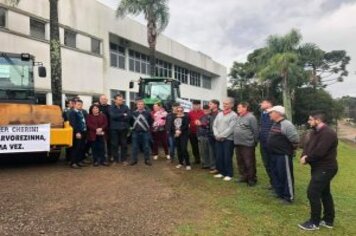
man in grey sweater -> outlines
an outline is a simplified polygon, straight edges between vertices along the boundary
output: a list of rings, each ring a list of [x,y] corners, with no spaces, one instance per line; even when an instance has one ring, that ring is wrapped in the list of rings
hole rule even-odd
[[[232,111],[233,103],[234,103],[233,99],[229,98],[223,101],[223,111],[219,112],[214,121],[213,127],[213,131],[216,141],[215,145],[216,151],[216,168],[219,173],[213,176],[216,178],[223,178],[224,181],[231,181],[233,176],[233,172],[232,159],[234,145],[233,142],[233,132],[237,117],[236,113]]]
[[[237,107],[238,111],[238,116],[234,130],[234,140],[238,169],[240,177],[238,180],[238,183],[246,183],[251,187],[255,185],[257,181],[256,172],[256,165],[255,148],[258,141],[258,127],[257,120],[253,114],[249,110],[249,104],[245,102],[241,102]]]

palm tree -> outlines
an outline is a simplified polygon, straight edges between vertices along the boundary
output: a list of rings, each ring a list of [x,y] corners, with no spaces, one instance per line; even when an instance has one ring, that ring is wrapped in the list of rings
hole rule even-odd
[[[270,36],[267,41],[267,52],[269,55],[269,59],[265,61],[264,66],[260,69],[259,73],[259,77],[264,80],[269,79],[273,79],[278,80],[281,86],[282,91],[283,95],[283,104],[286,110],[286,115],[288,119],[292,120],[292,96],[295,85],[300,79],[305,77],[305,73],[302,67],[298,63],[299,59],[298,50],[299,45],[302,38],[300,32],[293,30],[284,36]]]
[[[123,17],[129,14],[136,16],[140,14],[143,14],[147,23],[147,39],[150,50],[150,74],[152,77],[155,76],[156,50],[157,38],[162,31],[167,27],[169,20],[169,13],[168,0],[121,0],[121,1],[117,9],[117,17]]]
[[[49,0],[50,14],[50,53],[51,75],[51,82],[52,100],[52,104],[62,107],[62,72],[61,55],[61,51],[59,31],[58,8],[58,0]],[[12,5],[18,5],[21,0],[9,0]]]

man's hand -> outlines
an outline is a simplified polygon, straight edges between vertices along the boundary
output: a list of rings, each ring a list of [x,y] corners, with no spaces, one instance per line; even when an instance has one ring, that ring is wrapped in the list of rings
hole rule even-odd
[[[81,139],[82,137],[81,133],[76,133],[76,137],[77,139]]]
[[[303,166],[304,165],[307,164],[306,159],[306,158],[309,156],[305,155],[301,157],[300,162]]]
[[[195,120],[195,125],[197,126],[201,126],[201,124],[200,120]]]

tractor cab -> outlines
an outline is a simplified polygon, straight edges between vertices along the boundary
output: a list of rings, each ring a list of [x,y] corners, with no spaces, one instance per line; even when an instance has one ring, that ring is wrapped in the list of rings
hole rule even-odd
[[[140,78],[138,82],[139,90],[138,96],[143,99],[146,105],[152,110],[153,105],[157,103],[161,103],[167,111],[171,110],[172,103],[177,101],[180,97],[180,88],[179,90],[180,82],[174,79],[168,78],[156,77],[151,78]],[[132,80],[130,83],[130,89],[134,88],[134,83]]]

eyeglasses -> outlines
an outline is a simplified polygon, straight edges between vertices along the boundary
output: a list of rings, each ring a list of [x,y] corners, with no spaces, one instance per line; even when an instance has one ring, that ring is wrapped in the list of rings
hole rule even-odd
[[[177,110],[177,112],[183,112],[183,110]]]

